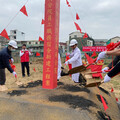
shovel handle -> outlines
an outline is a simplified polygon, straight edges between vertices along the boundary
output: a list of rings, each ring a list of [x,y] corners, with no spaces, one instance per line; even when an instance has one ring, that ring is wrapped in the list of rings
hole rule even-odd
[[[94,72],[88,72],[85,74],[91,74],[98,73],[102,73],[102,71],[96,71]],[[105,70],[105,72],[109,72],[111,70]]]

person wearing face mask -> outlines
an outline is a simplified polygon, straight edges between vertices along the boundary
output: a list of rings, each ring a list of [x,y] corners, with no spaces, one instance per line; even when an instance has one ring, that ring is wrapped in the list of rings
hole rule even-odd
[[[3,48],[0,52],[0,91],[4,91],[8,89],[5,85],[6,79],[5,68],[7,68],[12,74],[13,72],[13,74],[16,78],[17,75],[15,71],[12,70],[14,69],[12,69],[9,61],[11,60],[12,63],[14,61],[11,55],[11,51],[14,49],[18,48],[17,45],[16,41],[12,40],[10,40],[8,44],[8,47]]]
[[[72,49],[72,53],[67,55],[71,56],[69,57],[71,58],[64,63],[65,65],[72,64],[72,68],[77,67],[81,65],[82,65],[81,52],[79,48],[77,46],[78,42],[74,39],[73,38],[70,42],[70,46]],[[76,83],[80,83],[81,81],[80,82],[81,78],[81,77],[80,73],[74,73],[76,74],[72,74],[72,80]]]
[[[32,53],[26,49],[26,44],[23,44],[22,46],[22,50],[20,52],[21,63],[22,71],[22,76],[25,77],[25,66],[27,70],[27,75],[30,76],[29,67],[29,55],[32,55]]]

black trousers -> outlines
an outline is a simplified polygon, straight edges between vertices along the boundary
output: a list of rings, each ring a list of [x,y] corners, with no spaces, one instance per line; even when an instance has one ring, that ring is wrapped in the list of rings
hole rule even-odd
[[[30,75],[29,70],[29,62],[21,62],[22,74],[22,76],[25,76],[25,66],[27,70],[27,75],[29,76]]]
[[[110,76],[111,78],[120,73],[120,62],[118,63],[114,66],[114,67],[108,74],[109,78]]]
[[[0,85],[4,85],[6,80],[5,69],[0,69]]]

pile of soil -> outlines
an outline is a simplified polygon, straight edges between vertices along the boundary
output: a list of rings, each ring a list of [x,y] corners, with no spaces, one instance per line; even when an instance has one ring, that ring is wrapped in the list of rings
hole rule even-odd
[[[30,64],[30,70],[31,76],[22,78],[21,72],[21,68],[20,64],[16,64],[16,70],[18,78],[22,83],[25,83],[23,85],[18,87],[15,83],[14,84],[15,79],[7,70],[7,80],[6,85],[9,89],[9,90],[0,94],[0,120],[22,120],[20,119],[29,120],[40,120],[38,119],[47,120],[74,120],[72,119],[81,120],[120,120],[120,112],[117,104],[115,95],[106,89],[105,90],[105,85],[101,85],[100,87],[86,88],[72,81],[70,76],[67,76],[61,77],[59,82],[57,88],[51,90],[45,89],[42,88],[42,65],[38,64]],[[105,111],[102,103],[100,97],[100,95],[102,95],[108,107],[109,108]],[[95,80],[91,80],[87,82],[89,83],[94,81]],[[32,69],[36,67],[36,72]]]

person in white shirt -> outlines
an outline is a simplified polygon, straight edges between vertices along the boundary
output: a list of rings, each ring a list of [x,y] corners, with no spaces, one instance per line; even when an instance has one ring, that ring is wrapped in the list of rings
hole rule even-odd
[[[57,80],[58,82],[61,76],[61,60],[59,52],[58,54],[58,71]]]
[[[72,49],[72,53],[70,55],[70,59],[65,62],[65,65],[72,64],[72,68],[77,67],[81,65],[82,65],[81,52],[79,48],[77,46],[78,42],[74,39],[73,38],[70,42],[70,46]],[[74,73],[76,74],[72,74],[72,79],[75,83],[79,83],[80,82],[79,79],[80,73]]]

